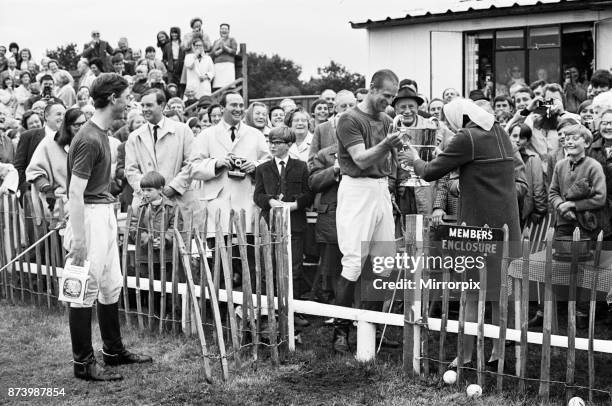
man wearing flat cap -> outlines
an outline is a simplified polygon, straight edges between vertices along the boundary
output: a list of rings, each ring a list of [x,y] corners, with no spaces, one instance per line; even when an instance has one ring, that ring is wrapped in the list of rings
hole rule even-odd
[[[426,215],[431,214],[434,194],[434,183],[429,186],[413,187],[400,186],[403,181],[410,177],[408,171],[398,167],[396,190],[396,201],[400,210],[402,215],[409,214],[421,214]],[[436,128],[435,124],[430,120],[419,115],[419,106],[423,104],[424,100],[420,97],[411,85],[405,85],[399,89],[398,93],[392,103],[396,116],[401,116],[400,122],[402,127],[423,128]]]

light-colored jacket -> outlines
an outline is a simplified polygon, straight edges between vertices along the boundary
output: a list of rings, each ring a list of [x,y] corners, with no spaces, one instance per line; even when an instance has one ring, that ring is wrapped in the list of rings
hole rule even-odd
[[[211,95],[212,91],[211,84],[215,74],[214,65],[212,59],[207,55],[203,54],[201,59],[199,62],[194,53],[185,55],[184,66],[186,77],[186,88],[195,90],[196,97],[199,98],[205,95]]]
[[[53,189],[56,195],[65,195],[67,188],[67,150],[59,145],[51,136],[45,136],[36,148],[28,165],[25,172],[27,181],[33,183],[40,177],[46,178]]]
[[[224,233],[227,229],[230,208],[239,211],[244,208],[247,213],[247,229],[250,230],[251,216],[255,206],[253,201],[254,187],[253,178],[250,174],[243,178],[228,177],[228,171],[225,167],[219,171],[215,171],[215,165],[218,159],[226,158],[230,154],[254,162],[256,166],[271,158],[265,136],[258,130],[243,123],[240,123],[234,143],[230,137],[230,125],[223,120],[218,124],[206,129],[199,134],[194,143],[190,160],[191,168],[191,174],[194,180],[202,180],[199,192],[200,200],[205,202],[208,206],[210,216],[216,213],[217,208],[221,209],[222,222]],[[208,232],[214,232],[214,220],[208,220]]]
[[[144,174],[151,171],[157,171],[165,178],[166,184],[175,190],[185,198],[185,194],[189,189],[191,180],[189,175],[188,160],[191,151],[194,138],[193,133],[186,124],[163,118],[158,133],[157,143],[153,146],[153,137],[150,127],[150,122],[142,126],[130,134],[125,146],[125,175],[128,182],[134,190],[134,207],[140,203],[140,181]]]

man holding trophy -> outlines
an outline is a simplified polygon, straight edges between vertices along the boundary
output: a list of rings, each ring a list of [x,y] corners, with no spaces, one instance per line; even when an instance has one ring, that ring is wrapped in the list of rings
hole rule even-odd
[[[389,189],[389,177],[394,177],[395,173],[397,150],[403,145],[399,131],[392,132],[392,120],[384,112],[397,95],[399,80],[393,72],[387,69],[378,71],[373,75],[367,97],[355,107],[348,110],[340,116],[337,126],[338,148],[338,158],[342,177],[339,187],[336,220],[339,247],[343,255],[342,262],[342,272],[337,284],[335,305],[352,307],[355,284],[361,274],[362,267],[368,255],[393,256],[396,252],[385,252],[391,246],[387,243],[393,241],[395,232],[391,196]],[[350,320],[337,320],[334,329],[333,347],[336,352],[349,353],[348,339]]]

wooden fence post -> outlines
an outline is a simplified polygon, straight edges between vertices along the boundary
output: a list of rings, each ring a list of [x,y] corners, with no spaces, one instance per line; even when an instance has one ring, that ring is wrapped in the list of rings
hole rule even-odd
[[[552,287],[552,255],[553,235],[554,231],[552,228],[547,231],[546,238],[546,252],[545,275],[544,313],[543,328],[542,353],[541,361],[539,395],[543,403],[549,403],[550,382],[551,342],[551,332],[553,296]]]
[[[595,317],[596,301],[596,297],[599,274],[599,270],[603,236],[603,231],[600,231],[597,239],[591,283],[589,317],[588,338],[588,357],[589,387],[589,402],[593,402],[594,395],[593,390],[595,382],[594,341]]]
[[[262,230],[262,242],[266,288],[266,294],[268,309],[268,334],[272,361],[274,365],[279,365],[278,336],[277,325],[276,321],[274,299],[274,281],[271,242],[270,230],[263,217],[260,221],[260,230]]]
[[[497,390],[501,393],[503,389],[503,378],[505,359],[505,350],[507,322],[508,308],[508,290],[507,283],[509,259],[509,228],[505,223],[503,227],[503,245],[502,252],[501,275],[500,299],[499,334],[499,356],[497,382]]]
[[[519,350],[517,360],[517,368],[519,372],[520,379],[518,383],[519,385],[519,392],[524,393],[526,389],[527,364],[528,350],[528,323],[529,319],[528,315],[529,305],[529,272],[530,258],[529,260],[530,250],[529,239],[528,234],[523,237],[522,252],[523,256],[522,265],[522,278],[520,279],[522,286],[519,284],[515,285],[515,294],[519,299],[518,315],[520,321],[521,337]],[[519,325],[517,322],[516,326],[518,329]],[[522,292],[518,290],[522,288]],[[519,282],[519,279],[514,280]]]
[[[576,298],[577,284],[578,262],[578,243],[580,240],[580,231],[577,226],[573,233],[573,237],[571,245],[571,253],[572,257],[570,270],[569,281],[568,312],[568,327],[567,332],[568,342],[567,359],[566,384],[568,385],[566,393],[566,401],[570,400],[574,391],[571,387],[575,381],[574,377],[575,373],[575,349],[576,327]]]
[[[242,94],[246,105],[248,105],[249,98],[248,95],[248,58],[247,47],[245,43],[240,43],[240,54],[242,57]]]

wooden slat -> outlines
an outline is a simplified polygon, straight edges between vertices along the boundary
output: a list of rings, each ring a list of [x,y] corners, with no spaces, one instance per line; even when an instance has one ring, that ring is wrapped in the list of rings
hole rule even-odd
[[[467,294],[465,290],[461,290],[459,311],[458,328],[457,351],[457,384],[461,386],[461,381],[463,378],[463,365],[465,356],[464,352],[465,332],[465,325]],[[462,285],[467,282],[467,278],[464,271],[461,275],[461,279]]]
[[[500,309],[500,317],[499,324],[500,328],[499,343],[499,356],[497,382],[497,390],[501,393],[503,389],[503,378],[505,359],[505,351],[506,335],[508,312],[508,293],[507,282],[509,258],[509,231],[508,227],[505,223],[503,227],[504,234],[504,238],[502,251],[503,255],[501,266],[501,273],[500,275],[501,281],[499,301]]]
[[[422,342],[421,347],[421,355],[423,358],[423,370],[422,372],[425,377],[429,376],[430,372],[429,351],[429,332],[427,328],[429,311],[430,290],[426,285],[422,291],[422,313],[421,313],[423,324],[421,331],[421,338]],[[422,246],[423,258],[429,258],[429,241],[430,219],[424,216],[423,219],[423,239]],[[428,281],[430,277],[430,271],[426,260],[422,269],[422,280]]]
[[[47,304],[49,309],[53,304],[58,302],[52,300],[53,294],[53,288],[54,284],[51,276],[51,272],[46,271],[47,291]],[[48,271],[50,264],[50,254],[49,237],[45,238],[43,243],[44,245],[44,251],[45,265]],[[47,234],[49,230],[48,229],[46,220],[43,217],[42,226],[43,230],[42,231],[43,235]],[[59,297],[59,291],[58,294]]]
[[[155,280],[153,256],[153,241],[155,238],[155,231],[153,228],[153,207],[150,203],[145,207],[149,212],[149,219],[146,225],[147,229],[147,233],[149,236],[149,241],[147,244],[147,264],[149,284],[149,299],[147,305],[149,309],[149,331],[153,331],[155,316],[155,295],[154,297],[155,290],[153,282]]]
[[[404,375],[413,376],[414,345],[415,335],[414,314],[412,310],[412,305],[414,292],[409,289],[403,289],[404,318],[403,337],[403,357],[402,362]],[[416,256],[415,240],[416,242],[415,233],[414,217],[406,216],[406,226],[404,232],[404,239],[405,251],[408,256]],[[408,269],[404,269],[404,278],[407,280],[413,279],[413,275],[409,273]]]
[[[177,239],[180,245],[180,250],[188,288],[190,293],[191,303],[187,302],[187,306],[189,307],[193,304],[193,311],[196,321],[196,328],[201,345],[201,349],[203,357],[204,371],[204,376],[207,382],[212,383],[213,381],[206,340],[202,324],[198,302],[196,296],[194,283],[190,263],[191,251],[187,251],[185,244],[181,237],[180,233],[175,229],[174,232]]]
[[[202,262],[204,265],[204,272],[206,283],[206,288],[208,289],[215,326],[216,338],[219,350],[219,354],[221,359],[222,373],[222,377],[224,381],[229,381],[229,371],[224,338],[223,331],[222,321],[219,308],[219,304],[216,292],[214,288],[214,284],[211,272],[207,261],[206,250],[203,240],[196,233],[196,243],[200,257],[204,259]],[[201,296],[205,297],[204,286],[201,291]]]
[[[213,273],[214,283],[214,287],[216,291],[217,297],[219,296],[221,268],[220,249],[215,248],[214,252]],[[220,220],[221,216],[220,209],[217,210],[215,214],[214,224],[220,224]],[[216,248],[218,245],[220,241],[216,241]]]
[[[8,231],[7,226],[5,222],[5,213],[6,209],[5,200],[1,195],[0,198],[0,237],[3,241]],[[2,292],[5,299],[8,299],[9,295],[8,288],[8,268],[1,273],[0,277],[2,285]],[[3,266],[8,263],[9,260],[6,256],[6,252],[4,243],[0,248],[0,266]]]
[[[539,396],[542,402],[546,403],[549,402],[550,390],[550,382],[551,344],[552,302],[553,298],[552,283],[552,254],[553,234],[554,230],[552,228],[547,231],[546,240],[545,285],[544,304],[543,337],[542,342],[542,349],[540,375]]]
[[[36,291],[37,297],[37,305],[42,306],[43,301],[42,297],[43,293],[43,287],[44,281],[42,273],[42,255],[40,247],[40,244],[37,244],[35,248],[35,258],[37,266],[37,287]],[[28,202],[31,214],[32,214],[32,221],[34,236],[37,242],[41,236],[40,234],[39,223],[40,219],[35,216],[34,205],[32,198]]]
[[[273,365],[279,365],[278,334],[275,311],[274,296],[274,279],[271,244],[270,231],[263,217],[260,221],[260,228],[262,235],[262,245],[263,251],[264,267],[266,278],[266,293],[268,309],[268,334]]]
[[[279,331],[281,339],[280,351],[281,361],[286,358],[288,349],[286,343],[288,339],[288,324],[287,309],[285,277],[284,273],[285,271],[283,255],[282,227],[280,209],[275,209],[274,222],[275,247],[277,290],[278,309],[279,319]]]
[[[12,214],[13,235],[15,250],[15,255],[21,255],[22,249],[20,234],[20,228],[18,210],[19,212],[19,205],[17,201],[17,197],[12,194],[8,196],[12,206],[11,214]],[[25,291],[24,268],[24,263],[22,259],[18,260],[19,268],[19,282],[20,298],[22,303],[26,302],[25,301]]]
[[[479,269],[479,278],[481,286],[479,293],[478,306],[477,351],[477,378],[478,384],[482,387],[484,387],[485,381],[485,375],[486,365],[484,335],[485,310],[486,304],[487,282],[487,267],[486,265]]]
[[[140,284],[140,280],[141,268],[142,264],[139,259],[142,250],[141,239],[142,228],[146,227],[142,224],[144,206],[140,208],[137,214],[138,218],[136,235],[135,242],[135,276],[136,284],[135,295],[136,301],[137,317],[139,329],[144,329],[144,322],[142,310],[142,304]]]
[[[573,390],[570,386],[574,384],[575,380],[575,356],[576,320],[576,298],[577,284],[578,262],[578,243],[580,240],[580,229],[576,227],[573,234],[571,249],[572,258],[571,262],[569,280],[568,313],[568,328],[567,332],[568,342],[567,358],[566,383],[568,386],[566,392],[566,401],[572,398]]]
[[[261,260],[261,246],[260,223],[259,224],[260,212],[258,208],[255,212],[253,219],[254,245],[255,268],[256,274],[256,326],[257,342],[260,342],[261,325],[262,291],[262,283]]]
[[[193,232],[193,212],[189,210],[182,210],[183,218],[183,224],[186,229],[186,234],[185,243],[187,252],[191,253],[191,244]],[[184,312],[185,327],[184,332],[185,336],[190,336],[194,333],[193,329],[194,327],[192,321],[193,316],[192,313],[192,306],[187,306],[181,310]],[[188,304],[194,298],[191,298],[191,292],[188,290],[186,293],[186,299]]]
[[[12,259],[16,257],[15,239],[14,230],[14,219],[13,215],[14,209],[13,199],[9,196],[7,196],[8,202],[8,232],[9,236],[8,241],[10,255]],[[17,284],[18,276],[17,263],[15,263],[10,267],[11,271],[10,294],[11,303],[15,304],[16,289],[18,289]],[[49,307],[50,307],[50,302],[48,303]],[[49,276],[46,277],[49,279]]]
[[[248,262],[246,232],[243,226],[246,215],[244,209],[240,212],[239,217],[234,216],[234,224],[238,240],[240,257],[241,257],[242,273],[243,309],[246,309],[246,316],[243,312],[243,319],[248,319],[251,331],[251,340],[253,340],[253,361],[257,361],[258,355],[258,349],[259,343],[257,339],[255,319],[255,311],[252,299],[252,290],[250,276],[250,270]]]
[[[207,308],[206,297],[204,293],[206,289],[207,281],[205,274],[205,263],[207,263],[207,257],[200,254],[200,289],[201,287],[200,303],[202,323],[205,325],[207,324]],[[208,211],[204,210],[204,222],[203,220],[204,230],[208,229],[207,228],[207,224],[208,220],[207,212]],[[198,230],[194,236],[199,237],[200,233]],[[204,236],[205,236],[205,231],[203,232]],[[205,237],[204,238],[203,241],[205,241]],[[202,238],[199,239],[202,240]]]
[[[232,276],[230,267],[228,263],[229,255],[227,252],[224,242],[222,229],[220,223],[216,223],[216,227],[217,245],[216,249],[220,250],[220,255],[222,263],[225,285],[227,293],[227,306],[230,325],[232,343],[234,352],[234,359],[237,367],[240,367],[241,362],[240,359],[240,341],[233,300],[233,292],[231,280]],[[228,235],[228,240],[231,239],[231,235]]]
[[[445,372],[447,368],[446,361],[446,340],[448,319],[449,305],[449,297],[450,289],[444,288],[442,295],[442,313],[439,343],[439,360],[440,360],[438,372],[441,376]],[[450,269],[442,268],[443,276],[444,286],[448,286],[450,279]]]
[[[594,402],[594,394],[593,389],[595,385],[595,370],[594,349],[595,321],[596,299],[601,253],[603,237],[603,231],[601,231],[598,236],[595,252],[592,278],[591,279],[590,304],[589,313],[588,342],[588,370],[589,402]]]
[[[160,335],[164,330],[164,321],[166,314],[166,256],[165,252],[166,248],[166,232],[168,231],[166,225],[167,214],[165,205],[162,204],[161,213],[160,245],[160,253],[159,257],[160,263],[160,280],[161,284],[160,299],[159,330]]]
[[[524,393],[526,389],[527,366],[528,348],[527,336],[528,330],[528,323],[529,319],[528,315],[529,305],[529,272],[530,260],[529,256],[530,252],[529,240],[525,238],[522,245],[523,254],[522,269],[522,287],[521,285],[522,291],[518,292],[519,286],[517,285],[515,290],[522,299],[520,302],[520,310],[519,308],[521,336],[519,357],[517,361],[520,379],[518,383],[519,385],[519,392]],[[519,325],[516,326],[518,329]]]
[[[179,262],[178,241],[176,238],[176,233],[173,233],[172,260],[171,285],[171,302],[172,324],[172,334],[177,335],[179,331],[180,322],[178,319],[178,278]],[[180,210],[175,210],[175,214],[173,222],[173,228],[178,231],[179,225],[178,219]]]
[[[123,232],[122,259],[121,263],[122,267],[123,283],[123,298],[125,314],[125,318],[127,326],[131,326],[131,322],[129,313],[130,309],[129,298],[129,293],[127,281],[128,267],[128,252],[129,238],[130,224],[132,216],[132,209],[131,204],[128,208],[127,213],[126,223]]]

